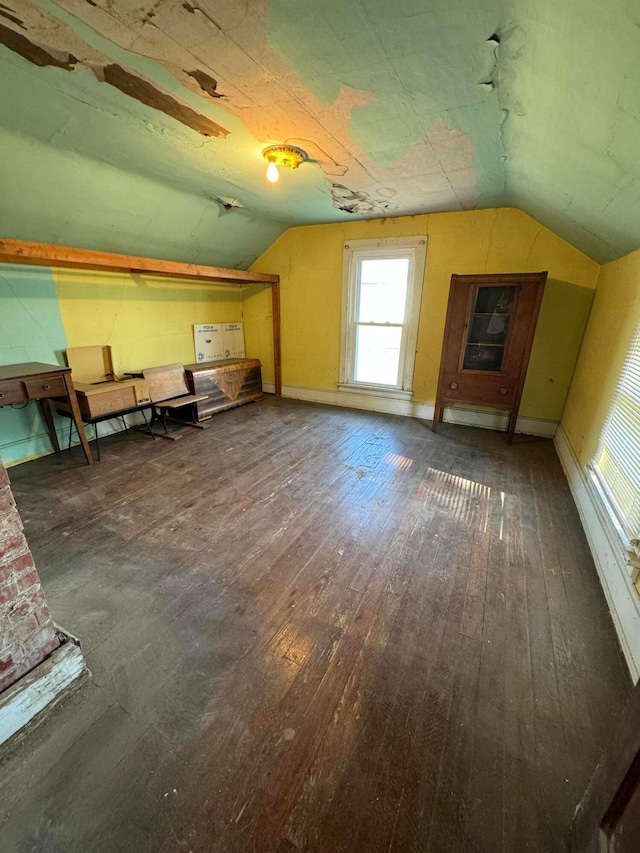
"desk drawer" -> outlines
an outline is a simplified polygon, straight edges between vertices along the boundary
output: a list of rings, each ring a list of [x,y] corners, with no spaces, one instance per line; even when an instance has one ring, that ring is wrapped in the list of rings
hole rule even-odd
[[[59,396],[66,396],[67,392],[63,377],[58,376],[52,377],[43,377],[36,379],[25,379],[24,381],[27,391],[28,398],[34,400]]]
[[[0,383],[0,407],[3,406],[27,401],[28,398],[26,390],[22,381],[16,379],[14,380],[6,380]]]

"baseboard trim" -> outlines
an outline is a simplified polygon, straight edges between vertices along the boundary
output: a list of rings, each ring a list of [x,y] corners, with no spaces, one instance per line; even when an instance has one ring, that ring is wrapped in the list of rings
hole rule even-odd
[[[637,682],[640,676],[640,599],[632,583],[633,567],[629,561],[623,544],[597,493],[588,473],[578,460],[563,429],[559,426],[554,443],[574,498],[620,643],[633,681]]]
[[[283,397],[369,411],[413,417],[426,420],[432,420],[434,412],[434,405],[406,400],[399,400],[365,393],[351,394],[292,385],[282,385]],[[508,416],[504,413],[480,409],[446,408],[444,422],[488,429],[506,431]],[[516,433],[554,438],[558,424],[558,421],[523,417],[519,417],[516,426]],[[263,382],[263,390],[267,393],[275,393],[274,383]]]
[[[0,745],[5,744],[29,724],[37,721],[48,711],[83,682],[89,674],[83,654],[79,646],[72,639],[68,639],[37,667],[18,680],[0,695]]]

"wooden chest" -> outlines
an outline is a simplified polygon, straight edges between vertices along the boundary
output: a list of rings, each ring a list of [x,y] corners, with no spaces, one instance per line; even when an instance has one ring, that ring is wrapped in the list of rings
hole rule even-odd
[[[206,399],[197,403],[198,420],[203,420],[217,412],[250,402],[263,399],[261,372],[261,362],[257,359],[226,359],[221,361],[184,365],[191,393],[199,395],[206,394]]]

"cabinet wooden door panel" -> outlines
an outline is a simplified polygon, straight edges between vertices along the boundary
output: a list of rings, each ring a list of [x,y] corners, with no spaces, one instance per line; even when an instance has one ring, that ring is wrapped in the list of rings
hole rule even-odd
[[[497,275],[452,275],[433,426],[434,431],[442,417],[444,407],[457,403],[477,404],[504,409],[510,414],[506,438],[511,441],[513,435],[547,272]]]
[[[460,402],[469,402],[471,398],[481,397],[486,405],[502,406],[513,403],[517,389],[517,384],[516,380],[502,376],[475,375],[471,376],[459,373],[452,373],[444,377],[441,399],[449,403]]]

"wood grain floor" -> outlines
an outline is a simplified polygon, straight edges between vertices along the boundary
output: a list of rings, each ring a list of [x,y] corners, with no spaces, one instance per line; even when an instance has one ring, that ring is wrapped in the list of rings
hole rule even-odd
[[[9,473],[54,618],[82,640],[94,678],[6,756],[0,770],[0,848],[4,851],[273,853],[363,851],[423,851],[427,853],[552,853],[564,850],[570,819],[631,686],[572,499],[551,441],[519,436],[509,448],[500,434],[445,425],[434,436],[425,422],[273,399],[214,416],[209,429],[172,444],[135,434],[104,441],[102,462],[89,469],[77,451],[24,464]]]

